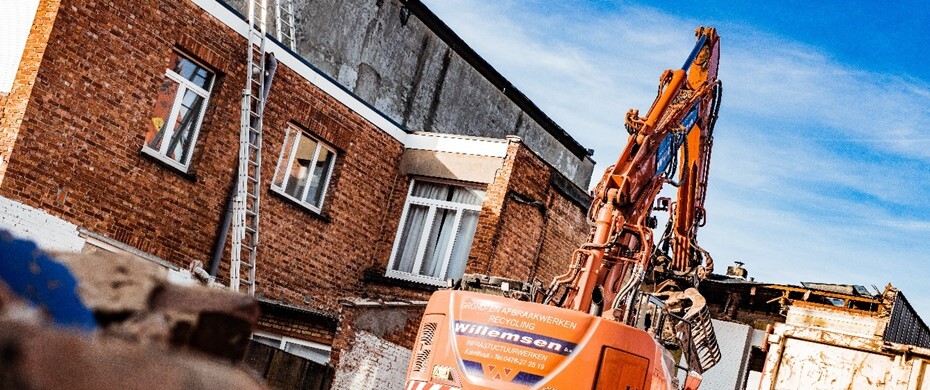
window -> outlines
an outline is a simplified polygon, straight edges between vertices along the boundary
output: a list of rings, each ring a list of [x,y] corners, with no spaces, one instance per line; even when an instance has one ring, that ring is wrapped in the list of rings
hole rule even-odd
[[[209,70],[173,52],[171,62],[160,85],[151,120],[152,124],[146,136],[143,152],[153,156],[176,168],[186,172],[190,163],[190,159],[210,93],[214,76]]]
[[[300,130],[295,128],[289,128],[283,146],[272,185],[272,189],[317,213],[321,212],[322,204],[330,178],[335,160],[336,154],[332,148],[310,137]]]
[[[298,339],[265,332],[255,332],[252,336],[253,341],[270,346],[315,362],[321,364],[327,364],[330,359],[331,347],[326,345]]]
[[[401,217],[401,223],[396,236],[389,266],[386,275],[394,278],[437,285],[444,285],[446,279],[460,279],[464,273],[465,266],[477,226],[482,203],[485,197],[484,190],[448,184],[413,180]]]

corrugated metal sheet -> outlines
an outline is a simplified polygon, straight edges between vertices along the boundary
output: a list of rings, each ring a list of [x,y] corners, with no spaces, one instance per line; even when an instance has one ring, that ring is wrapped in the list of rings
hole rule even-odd
[[[717,320],[712,320],[714,330],[722,355],[721,360],[712,368],[703,374],[701,389],[723,390],[728,389],[743,389],[749,354],[751,347],[753,329],[749,325]]]
[[[930,330],[906,299],[902,293],[898,291],[895,297],[891,315],[884,333],[883,339],[884,341],[917,346],[926,348],[930,348]]]

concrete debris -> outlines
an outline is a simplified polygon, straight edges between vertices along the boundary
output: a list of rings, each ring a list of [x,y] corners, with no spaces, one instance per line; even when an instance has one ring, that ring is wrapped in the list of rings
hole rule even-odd
[[[50,260],[63,265],[77,280],[77,295],[86,307],[92,311],[97,326],[92,329],[53,324],[45,308],[57,303],[26,300],[5,283],[18,281],[0,279],[0,388],[67,388],[96,390],[134,388],[181,389],[251,389],[264,387],[237,365],[242,359],[259,316],[259,306],[252,297],[224,290],[200,286],[180,286],[169,283],[166,270],[158,265],[132,256],[96,251],[84,254],[61,254]],[[31,260],[14,258],[13,262],[26,262]],[[10,245],[22,243],[14,239]]]
[[[256,300],[246,295],[233,293],[226,290],[196,286],[179,286],[168,283],[167,271],[156,264],[140,260],[131,256],[98,251],[88,254],[69,254],[56,256],[72,271],[79,281],[78,293],[87,306],[94,311],[104,333],[128,340],[163,347],[186,347],[215,356],[234,361],[240,360],[244,355],[250,334],[259,317],[259,310]]]
[[[0,317],[7,319],[34,324],[47,322],[50,319],[44,313],[28,304],[13,293],[6,284],[0,282]]]
[[[200,358],[187,354],[153,349],[110,338],[90,338],[48,327],[15,321],[0,320],[0,388],[9,389],[92,389],[96,390],[125,389],[262,389],[261,385],[247,374],[222,363]]]
[[[155,290],[167,284],[167,270],[157,264],[140,260],[127,255],[120,255],[100,250],[87,254],[55,254],[54,257],[67,266],[79,281],[78,293],[82,301],[95,312],[109,314],[140,312],[146,310],[149,298]]]

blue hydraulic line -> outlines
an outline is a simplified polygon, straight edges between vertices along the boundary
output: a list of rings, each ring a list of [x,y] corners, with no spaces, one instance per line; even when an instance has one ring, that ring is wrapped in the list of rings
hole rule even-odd
[[[687,71],[705,43],[707,38],[706,35],[702,34],[698,41],[695,45],[692,51],[688,57],[685,61],[681,69]]]

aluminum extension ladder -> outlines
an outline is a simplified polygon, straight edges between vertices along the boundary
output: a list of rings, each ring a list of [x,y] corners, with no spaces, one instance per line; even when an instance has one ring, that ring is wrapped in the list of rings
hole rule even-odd
[[[235,199],[233,203],[233,220],[230,273],[230,289],[254,295],[256,286],[256,262],[259,240],[259,215],[261,192],[261,170],[262,116],[276,62],[272,60],[270,70],[266,56],[266,39],[268,0],[249,0],[247,4],[248,41],[246,81],[246,86],[243,90],[240,121],[240,145]],[[283,44],[286,40],[293,51],[295,47],[294,15],[292,0],[275,0],[276,29],[277,39]]]
[[[295,17],[293,4],[293,0],[276,0],[275,8],[276,16],[275,20],[276,34],[276,39],[283,45],[289,47],[292,51],[296,51],[296,44]]]

